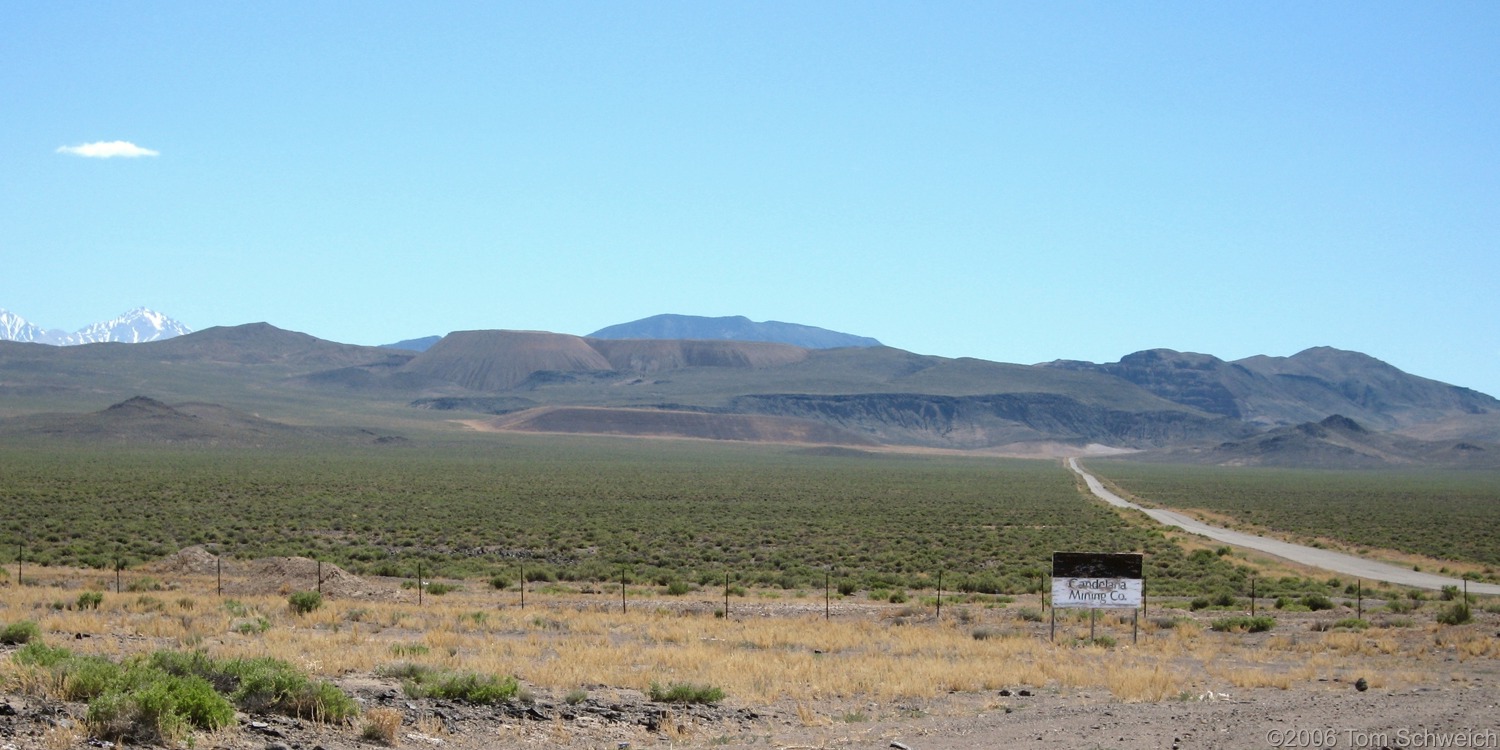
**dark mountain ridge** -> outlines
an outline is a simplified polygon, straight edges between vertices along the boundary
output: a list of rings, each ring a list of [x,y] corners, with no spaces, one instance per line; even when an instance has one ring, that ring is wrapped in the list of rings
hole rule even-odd
[[[1246,450],[1319,465],[1333,445],[1392,463],[1448,462],[1442,445],[1464,444],[1467,459],[1500,455],[1492,443],[1500,402],[1484,394],[1414,376],[1362,354],[1318,347],[1289,357],[1254,357],[1230,363],[1208,355],[1155,350],[1133,354],[1116,363],[1057,362],[1031,366],[921,355],[885,347],[806,348],[779,343],[725,340],[604,339],[534,331],[461,331],[444,337],[423,353],[340,344],[262,324],[211,329],[156,343],[87,345],[64,349],[0,341],[0,416],[62,411],[60,404],[114,403],[144,391],[174,401],[205,402],[299,424],[357,424],[372,419],[423,424],[437,430],[456,421],[493,428],[662,436],[677,428],[686,437],[820,442],[1014,451],[1041,444],[1151,451],[1177,460],[1246,462]],[[1354,447],[1352,433],[1387,441],[1375,447]],[[1425,431],[1443,436],[1436,445],[1413,437]],[[1278,449],[1250,448],[1260,439],[1280,441]],[[1325,434],[1309,434],[1304,424],[1318,424]],[[529,417],[496,421],[494,414]]]
[[[811,326],[776,321],[754,322],[743,316],[709,317],[672,314],[662,314],[627,323],[609,326],[586,336],[595,339],[721,340],[752,341],[789,344],[811,349],[882,346],[878,340]]]

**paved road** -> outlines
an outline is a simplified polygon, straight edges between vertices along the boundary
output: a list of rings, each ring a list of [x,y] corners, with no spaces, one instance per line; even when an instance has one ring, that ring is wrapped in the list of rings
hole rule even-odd
[[[1298,563],[1323,569],[1340,574],[1401,585],[1436,590],[1448,585],[1462,586],[1463,582],[1458,579],[1422,572],[1346,554],[1286,542],[1261,536],[1239,532],[1207,524],[1180,513],[1168,510],[1142,507],[1121,498],[1103,487],[1099,480],[1080,467],[1076,458],[1068,458],[1070,469],[1083,477],[1092,493],[1111,505],[1139,510],[1164,525],[1180,527],[1185,531],[1237,546],[1258,550]],[[1470,581],[1467,588],[1470,594],[1500,595],[1500,585]]]

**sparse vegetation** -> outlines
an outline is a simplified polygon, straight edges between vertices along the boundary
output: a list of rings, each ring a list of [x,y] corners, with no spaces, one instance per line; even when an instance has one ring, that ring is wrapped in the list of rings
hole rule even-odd
[[[427,697],[461,701],[478,704],[495,704],[517,698],[521,687],[514,677],[503,677],[473,672],[444,672],[420,668],[408,669],[404,677],[403,687],[407,695],[415,698]]]
[[[64,699],[89,702],[87,720],[91,731],[98,736],[122,740],[176,743],[194,729],[213,731],[233,723],[235,704],[247,711],[271,711],[327,721],[344,721],[359,712],[351,698],[329,684],[313,681],[287,664],[275,659],[215,660],[200,652],[163,651],[130,657],[118,663],[95,656],[79,656],[63,648],[49,648],[38,642],[29,644],[14,657],[17,664],[50,672]]]
[[[11,645],[27,644],[40,637],[40,629],[36,622],[30,621],[19,621],[0,629],[0,644]]]
[[[1466,601],[1455,601],[1441,609],[1436,617],[1439,623],[1452,626],[1465,624],[1474,620],[1470,604]]]
[[[1337,471],[1294,469],[1173,466],[1115,461],[1093,460],[1089,466],[1130,491],[1161,505],[1182,509],[1201,509],[1231,516],[1240,522],[1301,537],[1306,541],[1332,537],[1347,544],[1386,549],[1492,566],[1485,579],[1496,580],[1492,567],[1500,563],[1500,505],[1492,501],[1500,477],[1493,471]]]
[[[948,571],[958,593],[1017,594],[1040,591],[1053,550],[1077,546],[1145,552],[1154,593],[1168,595],[1223,588],[1242,596],[1246,578],[1232,556],[1189,556],[1157,529],[1134,523],[1080,494],[1068,472],[1043,462],[948,457],[839,459],[762,446],[640,445],[572,438],[507,442],[505,450],[463,441],[400,453],[343,447],[319,453],[266,451],[238,454],[228,463],[217,453],[187,449],[146,451],[84,450],[81,456],[0,444],[0,464],[6,467],[0,502],[28,520],[28,562],[110,569],[117,555],[130,566],[171,554],[187,544],[213,545],[234,558],[302,556],[334,563],[356,574],[413,578],[420,562],[424,578],[477,579],[508,587],[522,575],[535,584],[616,582],[623,566],[634,581],[722,582],[727,571],[737,592],[753,587],[793,591],[819,588],[828,570],[843,591],[923,592],[935,589],[937,571]],[[126,579],[137,591],[152,592],[164,584],[153,574]],[[221,498],[212,514],[201,513],[201,497]],[[19,525],[0,526],[0,538],[23,534]],[[474,549],[506,549],[506,557],[471,554]],[[151,498],[151,517],[137,512],[143,498]],[[0,544],[0,560],[15,554]]]
[[[1266,616],[1236,616],[1216,619],[1211,624],[1211,630],[1222,632],[1262,632],[1270,630],[1275,626],[1276,622],[1274,618]]]
[[[288,602],[291,611],[300,615],[308,614],[322,607],[322,595],[316,591],[297,591],[289,595]]]
[[[657,683],[653,682],[650,687],[649,694],[650,699],[655,702],[676,703],[713,704],[723,700],[725,695],[722,689],[707,685],[698,685],[686,683],[672,683],[664,687]]]
[[[1319,594],[1312,594],[1311,593],[1303,596],[1299,601],[1300,605],[1311,611],[1320,611],[1333,609],[1335,606],[1329,597]]]
[[[361,734],[364,739],[384,744],[393,747],[398,746],[399,732],[403,719],[401,712],[397,709],[386,707],[376,707],[366,712],[364,717],[365,721]]]

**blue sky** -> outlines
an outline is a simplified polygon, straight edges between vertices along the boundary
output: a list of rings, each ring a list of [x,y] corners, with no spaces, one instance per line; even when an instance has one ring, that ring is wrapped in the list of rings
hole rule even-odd
[[[663,312],[797,322],[865,335],[913,352],[1027,363],[1061,358],[1106,361],[1157,346],[1234,358],[1327,345],[1366,352],[1413,373],[1500,394],[1500,5],[1491,2],[1235,3],[59,3],[0,4],[0,305],[44,327],[70,330],[146,305],[196,328],[261,321],[347,343],[375,344],[462,329],[518,327],[578,334]],[[117,141],[155,154],[106,158],[68,150]]]

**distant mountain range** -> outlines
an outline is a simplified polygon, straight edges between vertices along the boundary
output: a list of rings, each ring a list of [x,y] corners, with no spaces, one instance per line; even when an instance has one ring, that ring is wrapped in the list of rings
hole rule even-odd
[[[456,423],[478,431],[549,432],[993,451],[1036,455],[1127,451],[1158,460],[1247,465],[1500,467],[1500,401],[1483,393],[1415,376],[1361,353],[1319,346],[1288,357],[1259,356],[1233,361],[1164,349],[1137,352],[1112,363],[1068,361],[1023,365],[922,355],[882,346],[877,340],[804,325],[733,317],[661,315],[605,328],[585,337],[537,331],[461,331],[379,347],[339,344],[262,323],[194,331],[160,313],[141,308],[70,334],[44,329],[0,310],[0,418],[0,436],[17,435],[210,444],[249,445],[343,433],[327,430],[377,420],[371,428],[350,434],[393,439],[391,425],[416,423],[443,430]],[[138,343],[128,347],[77,346],[106,341]],[[313,431],[284,430],[271,423],[278,419]]]
[[[838,332],[818,327],[776,321],[754,322],[743,316],[711,317],[671,314],[663,314],[631,322],[606,327],[587,336],[596,339],[720,340],[780,343],[812,349],[882,346],[877,339]],[[430,336],[384,345],[388,348],[424,352],[439,340],[442,336]]]
[[[92,324],[72,333],[44,329],[7,310],[0,309],[0,340],[67,346],[106,342],[140,343],[163,340],[193,332],[190,328],[163,314],[141,307],[129,311],[111,320]]]
[[[607,327],[589,334],[587,338],[604,339],[713,340],[723,340],[782,343],[812,349],[826,349],[846,347],[873,347],[882,345],[877,339],[847,334],[811,326],[774,321],[754,322],[742,316],[716,317],[665,314]]]
[[[261,323],[210,329],[132,346],[46,347],[0,340],[0,437],[155,442],[256,446],[336,434],[390,443],[453,432],[539,432],[753,441],[856,447],[913,447],[1028,455],[1131,453],[1147,459],[1242,465],[1500,467],[1500,401],[1485,394],[1411,375],[1367,355],[1324,347],[1285,357],[1253,357],[1232,362],[1201,354],[1151,349],[1108,364],[1068,361],[1023,365],[922,355],[882,346],[806,347],[777,342],[703,338],[702,328],[683,329],[690,339],[584,337],[536,331],[481,330],[449,333],[422,351],[341,344]],[[304,428],[312,432],[279,429],[249,418]],[[153,400],[110,411],[139,395]]]

